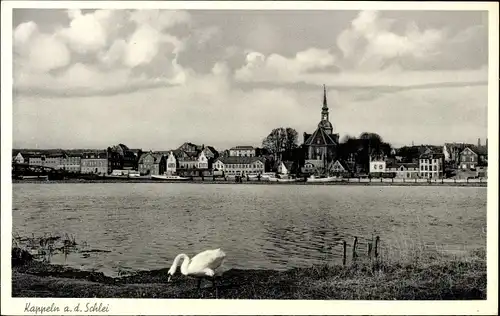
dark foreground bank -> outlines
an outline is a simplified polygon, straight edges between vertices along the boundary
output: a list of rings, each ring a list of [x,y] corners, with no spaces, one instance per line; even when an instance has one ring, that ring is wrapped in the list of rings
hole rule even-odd
[[[472,256],[448,259],[433,259],[406,264],[398,263],[362,263],[346,266],[322,266],[307,268],[298,268],[285,271],[251,270],[240,270],[234,269],[227,271],[219,282],[218,299],[332,299],[355,300],[459,300],[486,299],[486,262],[484,253],[475,252]],[[171,283],[167,283],[167,269],[140,272],[131,276],[112,278],[98,272],[88,272],[55,265],[45,264],[34,260],[13,266],[12,275],[12,297],[28,297],[115,298],[214,298],[215,294],[209,282],[204,282],[200,293],[196,288],[196,280],[178,275]]]

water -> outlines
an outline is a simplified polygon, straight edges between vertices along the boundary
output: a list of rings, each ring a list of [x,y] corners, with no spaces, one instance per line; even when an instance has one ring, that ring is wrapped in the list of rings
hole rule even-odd
[[[40,235],[44,233],[59,234],[75,234],[77,242],[85,241],[94,248],[111,251],[106,253],[93,253],[88,259],[76,254],[65,259],[54,257],[55,262],[85,269],[95,269],[110,275],[123,271],[149,270],[168,267],[177,254],[185,253],[191,256],[202,250],[221,247],[228,255],[225,268],[263,269],[284,269],[341,260],[342,250],[340,243],[344,238],[351,245],[353,236],[360,236],[360,246],[373,235],[379,235],[384,245],[400,249],[414,243],[438,245],[452,249],[484,247],[486,242],[486,188],[455,187],[335,186],[215,184],[149,183],[54,184],[14,183],[13,188],[13,232],[23,236]]]

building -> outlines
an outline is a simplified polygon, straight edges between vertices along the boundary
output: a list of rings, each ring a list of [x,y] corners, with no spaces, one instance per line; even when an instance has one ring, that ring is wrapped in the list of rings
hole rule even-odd
[[[331,175],[340,176],[349,176],[350,174],[350,169],[348,166],[348,164],[339,160],[335,160],[330,163],[328,167],[328,170]]]
[[[403,178],[412,179],[419,178],[419,167],[418,163],[410,163],[390,162],[392,163],[387,163],[385,171],[386,174],[393,174],[394,178]]]
[[[27,161],[29,165],[33,165],[47,167],[55,169],[63,169],[63,163],[64,155],[61,153],[51,153],[47,154],[37,154],[29,155],[28,157],[28,161]],[[25,162],[26,164],[26,159]]]
[[[256,148],[255,148],[252,146],[236,146],[232,148],[230,148],[229,153],[230,151],[229,156],[234,157],[255,157],[256,155]]]
[[[488,162],[488,154],[487,147],[483,146],[477,146],[469,145],[462,150],[459,155],[459,169],[464,170],[475,170],[479,166],[487,166]]]
[[[321,119],[314,133],[310,134],[304,133],[304,143],[303,145],[305,152],[304,170],[314,169],[319,170],[326,170],[326,166],[336,159],[339,141],[339,134],[334,133],[334,128],[329,119],[329,111],[327,103],[326,88],[324,87],[323,107],[321,113]]]
[[[177,151],[181,151],[189,153],[196,153],[202,150],[201,146],[199,146],[195,144],[188,142],[186,142],[180,146],[177,150]]]
[[[69,153],[65,153],[63,156],[62,165],[62,169],[69,172],[76,173],[80,173],[81,171],[81,160],[82,156],[78,154]]]
[[[436,152],[431,152],[423,154],[419,157],[419,178],[439,179],[443,177],[444,173],[444,154]]]
[[[45,158],[43,155],[39,154],[34,154],[27,157],[27,163],[31,166],[43,166],[45,159]],[[26,164],[26,161],[25,162]]]
[[[459,159],[460,163],[459,164],[459,168],[463,170],[471,170],[475,169],[479,161],[479,157],[478,154],[469,147],[466,147],[465,149],[460,152]]]
[[[204,151],[201,151],[199,155],[198,156],[198,163],[196,167],[198,169],[200,169],[205,170],[209,168],[209,165],[208,160],[206,156]]]
[[[129,149],[126,145],[122,144],[117,145],[112,147],[107,147],[108,163],[108,171],[110,174],[114,170],[138,170],[138,161],[143,151],[137,149],[133,150]]]
[[[178,165],[177,169],[182,169],[186,170],[197,169],[199,161],[198,160],[198,154],[195,152],[178,152],[177,155],[177,159]]]
[[[81,173],[86,174],[95,174],[104,176],[108,174],[108,161],[107,152],[86,152],[82,154],[81,161]]]
[[[26,162],[27,164],[27,161],[25,161],[25,157],[23,156],[21,152],[18,152],[13,158],[13,162],[16,163],[22,164]]]
[[[166,160],[164,154],[155,153],[151,152],[143,153],[139,159],[138,164],[138,170],[141,175],[161,175],[165,173],[166,167]]]
[[[265,159],[261,157],[237,156],[233,156],[229,157],[221,157],[217,159],[214,163],[214,171],[224,171],[225,174],[230,175],[239,175],[237,176],[254,175],[263,174],[265,171]]]
[[[166,172],[169,174],[174,174],[176,173],[177,165],[177,160],[175,156],[171,150],[166,160]]]
[[[297,174],[298,168],[298,164],[292,161],[280,161],[280,162],[277,169],[278,173],[284,175],[293,175]]]
[[[386,171],[386,161],[383,159],[378,158],[374,159],[373,160],[370,156],[369,167],[369,172],[370,174],[385,173]]]
[[[213,162],[213,161],[219,157],[219,153],[218,152],[214,147],[210,146],[204,146],[203,150],[202,150],[208,160]]]

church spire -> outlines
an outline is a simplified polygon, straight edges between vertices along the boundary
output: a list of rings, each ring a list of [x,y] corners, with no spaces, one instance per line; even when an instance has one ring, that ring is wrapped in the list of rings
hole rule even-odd
[[[323,110],[328,110],[327,101],[326,91],[326,87],[327,86],[323,85],[324,87],[324,91],[323,106]]]

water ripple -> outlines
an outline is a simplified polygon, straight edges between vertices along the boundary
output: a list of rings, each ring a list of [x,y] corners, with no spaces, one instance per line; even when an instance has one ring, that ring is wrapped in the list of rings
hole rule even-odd
[[[105,249],[112,252],[95,254],[87,258],[69,256],[65,264],[99,270],[106,273],[167,267],[178,253],[191,255],[208,248],[223,248],[228,254],[227,267],[280,270],[341,259],[343,239],[351,246],[354,236],[358,236],[360,251],[366,252],[366,240],[378,234],[386,245],[402,248],[411,246],[415,243],[433,243],[452,247],[485,245],[485,234],[481,232],[486,223],[486,188],[428,187],[301,186],[266,186],[167,184],[29,184],[15,183],[13,187],[13,231],[23,235],[41,232],[73,234],[77,240],[86,242],[94,248]]]

